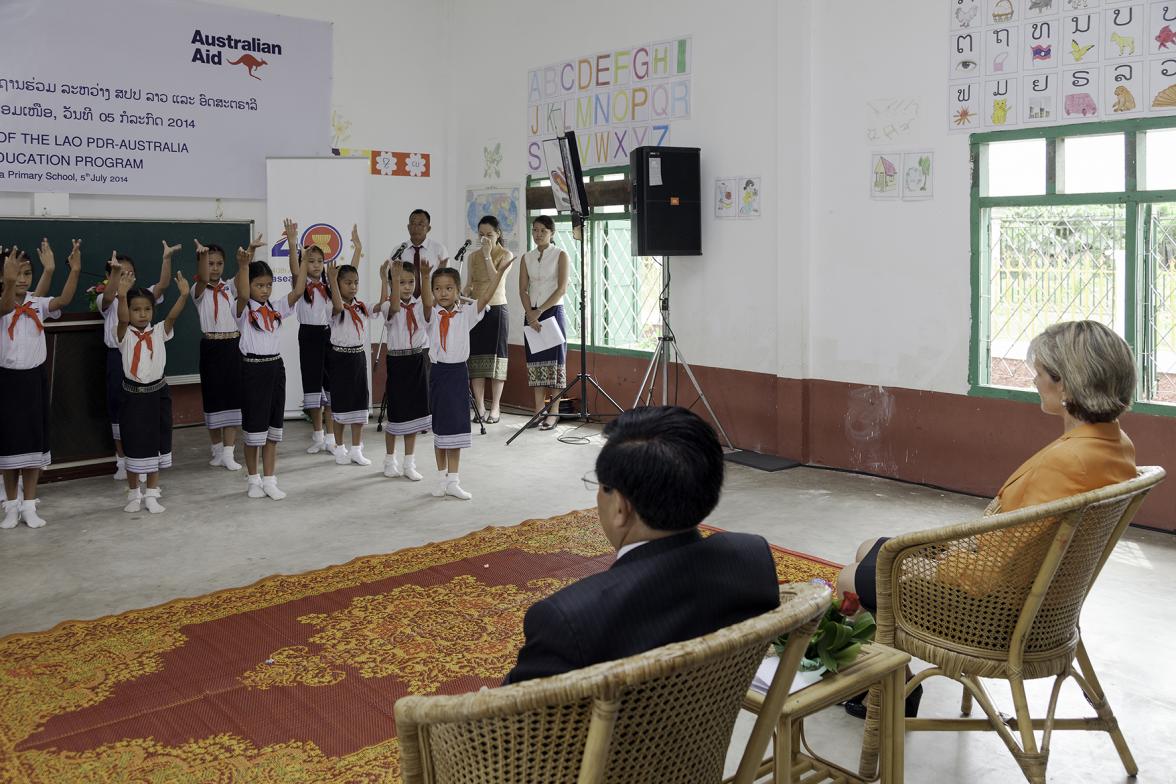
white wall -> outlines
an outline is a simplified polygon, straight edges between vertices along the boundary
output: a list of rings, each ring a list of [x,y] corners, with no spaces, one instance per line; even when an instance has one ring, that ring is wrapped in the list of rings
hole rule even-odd
[[[368,192],[370,225],[367,230],[369,261],[383,259],[406,235],[408,205],[423,206],[433,214],[435,224],[447,224],[445,192],[446,169],[445,132],[449,108],[444,45],[448,19],[452,10],[448,2],[419,2],[411,0],[321,3],[314,0],[223,0],[218,4],[307,18],[328,20],[334,22],[332,106],[352,123],[347,147],[432,152],[431,178],[372,178]],[[260,200],[231,200],[117,197],[75,194],[70,201],[71,217],[254,220],[272,243],[281,227],[266,227],[265,203]],[[0,192],[0,216],[27,216],[33,214],[32,194]],[[188,261],[193,263],[189,238],[173,238],[187,243]],[[377,291],[363,294],[369,300],[378,295]]]
[[[809,282],[810,377],[866,384],[880,384],[955,393],[966,392],[970,323],[968,135],[947,133],[946,45],[948,4],[914,0],[867,4],[853,0],[812,1],[812,150],[811,175],[813,211]],[[871,149],[933,149],[937,168],[934,200],[922,202],[880,202],[868,197]],[[867,100],[907,96],[919,101],[920,117],[911,136],[893,144],[875,147],[865,136]]]
[[[780,265],[794,266],[792,235],[801,233],[793,198],[785,217],[779,187],[778,106],[795,106],[798,85],[781,82],[776,62],[780,35],[792,35],[777,26],[777,0],[740,1],[737,14],[703,2],[603,0],[591,6],[565,0],[538,5],[528,0],[503,0],[490,5],[470,0],[455,0],[456,16],[452,24],[452,95],[459,112],[451,132],[450,215],[461,215],[465,186],[483,183],[482,146],[492,138],[503,141],[503,180],[522,185],[526,174],[526,71],[566,58],[682,35],[693,36],[692,118],[673,123],[670,144],[700,147],[703,190],[703,256],[673,258],[672,312],[678,340],[691,363],[771,373],[777,373],[778,312],[790,323],[796,321],[802,290],[778,286]],[[764,177],[761,220],[719,222],[713,218],[712,183],[718,175],[760,174]],[[514,274],[511,275],[512,341],[521,342],[521,313]],[[574,20],[572,43],[559,34],[559,20]],[[787,255],[776,253],[780,241],[788,247]]]

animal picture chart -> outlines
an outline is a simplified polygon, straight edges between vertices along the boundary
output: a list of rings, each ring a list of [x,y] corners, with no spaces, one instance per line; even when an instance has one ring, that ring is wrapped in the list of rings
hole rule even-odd
[[[1145,2],[1126,0],[946,0],[949,10],[948,129],[969,132],[1171,114],[1176,112],[1176,0]]]

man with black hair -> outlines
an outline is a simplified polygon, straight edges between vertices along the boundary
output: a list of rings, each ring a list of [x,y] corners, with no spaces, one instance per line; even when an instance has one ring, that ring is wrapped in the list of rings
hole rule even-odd
[[[601,528],[618,555],[610,569],[583,579],[528,608],[524,623],[525,643],[506,682],[511,683],[552,675],[633,655],[673,642],[696,638],[778,607],[778,583],[771,551],[762,536],[726,532],[704,538],[696,528],[719,503],[724,469],[722,449],[713,429],[696,415],[681,407],[645,407],[626,412],[605,427],[606,443],[597,458],[595,475],[585,476],[585,484],[595,485]]]
[[[407,229],[409,235],[402,256],[404,260],[413,262],[416,282],[413,296],[420,298],[422,285],[421,270],[421,262],[426,260],[434,270],[449,266],[449,254],[444,244],[428,237],[431,227],[431,216],[424,208],[416,208],[410,214]],[[428,281],[423,281],[424,285],[428,285]]]

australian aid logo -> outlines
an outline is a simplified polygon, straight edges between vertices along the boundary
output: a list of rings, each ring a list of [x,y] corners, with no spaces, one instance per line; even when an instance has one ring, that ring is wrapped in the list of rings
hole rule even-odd
[[[261,80],[260,69],[269,64],[265,56],[282,56],[282,48],[280,44],[265,41],[257,37],[241,38],[231,35],[213,35],[196,28],[190,42],[196,46],[191,61],[218,66],[238,66],[252,78]]]

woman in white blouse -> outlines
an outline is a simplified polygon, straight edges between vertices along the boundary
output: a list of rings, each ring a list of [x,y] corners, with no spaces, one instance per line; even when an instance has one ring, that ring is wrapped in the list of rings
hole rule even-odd
[[[525,310],[525,329],[539,331],[546,320],[554,319],[563,335],[567,335],[566,322],[562,302],[568,283],[570,257],[552,243],[555,229],[554,222],[549,216],[537,216],[532,224],[532,237],[536,246],[524,255],[519,276],[519,294]],[[558,394],[566,385],[566,362],[567,346],[566,339],[559,344],[539,352],[533,352],[525,340],[528,372],[528,385],[534,389],[535,412],[543,408],[546,397]],[[538,429],[551,430],[558,421],[558,401]]]

